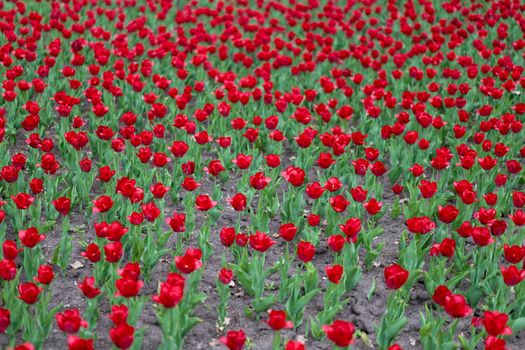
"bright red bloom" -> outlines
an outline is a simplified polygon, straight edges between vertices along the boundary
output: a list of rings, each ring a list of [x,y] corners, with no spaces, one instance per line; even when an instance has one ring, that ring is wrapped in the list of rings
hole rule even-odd
[[[507,326],[507,323],[509,318],[507,314],[496,311],[485,311],[482,321],[483,324],[487,333],[492,336],[510,335],[512,332],[511,328]]]
[[[73,336],[69,335],[67,340],[68,344],[68,349],[71,350],[94,350],[94,340],[92,339],[87,339],[81,338],[77,336]]]
[[[38,229],[34,227],[27,228],[29,229],[19,231],[18,236],[21,242],[25,247],[32,248],[34,247],[46,237],[45,235],[39,233]]]
[[[266,322],[273,330],[278,331],[284,329],[288,329],[293,328],[293,323],[285,318],[287,318],[286,312],[282,310],[270,310],[269,314],[269,318]]]
[[[329,340],[330,340],[336,345],[342,347],[347,347],[353,343],[354,330],[355,330],[353,323],[341,320],[336,320],[330,325],[323,325],[323,330]]]
[[[500,267],[500,268],[504,283],[508,286],[512,286],[516,285],[522,281],[525,277],[525,270],[521,270],[516,267],[517,266],[512,265],[507,268],[503,266]]]
[[[250,185],[257,190],[261,190],[265,188],[269,183],[272,179],[270,177],[266,177],[263,172],[257,172],[257,173],[250,177]]]
[[[249,236],[249,243],[251,248],[260,252],[263,253],[267,250],[273,245],[276,243],[265,233],[264,233],[257,231],[256,233]]]
[[[334,197],[331,197],[329,201],[331,206],[333,210],[339,213],[345,211],[347,207],[350,203],[349,202],[345,197],[341,195],[338,195]]]
[[[52,266],[48,265],[41,265],[38,269],[37,273],[37,277],[34,278],[35,282],[36,282],[47,285],[51,283],[52,282],[54,278],[54,274]]]
[[[384,269],[384,274],[385,282],[388,288],[393,289],[399,289],[404,285],[407,280],[409,276],[409,272],[399,265],[397,264],[392,264]]]
[[[0,334],[5,333],[6,330],[9,326],[11,322],[11,317],[10,312],[8,309],[0,307]]]
[[[19,296],[18,298],[25,302],[27,304],[34,304],[38,299],[40,293],[43,289],[39,287],[34,283],[30,282],[25,282],[27,283],[23,283],[18,286]]]
[[[344,269],[342,265],[336,264],[334,265],[329,265],[325,267],[325,270],[329,281],[335,284],[338,284],[344,272]]]
[[[34,201],[34,197],[26,193],[19,193],[15,196],[11,196],[12,199],[18,209],[24,210],[29,208]]]
[[[110,329],[110,337],[114,345],[118,348],[124,350],[130,348],[134,340],[134,335],[135,329],[131,326],[125,323],[122,323]]]
[[[64,332],[69,334],[73,334],[78,332],[81,327],[87,327],[87,323],[82,319],[80,313],[78,309],[74,308],[75,309],[67,309],[62,312],[57,313],[55,316],[56,321],[59,329]]]
[[[71,201],[69,198],[65,197],[60,197],[52,201],[52,203],[55,208],[60,214],[60,215],[65,216],[69,213],[71,206]]]
[[[444,308],[447,313],[452,317],[457,318],[462,318],[467,316],[472,313],[472,309],[468,306],[466,302],[465,297],[459,294],[451,294],[446,296],[444,302]]]
[[[416,217],[406,220],[406,224],[408,228],[409,232],[417,234],[426,234],[433,230],[436,226],[435,223],[425,216],[421,217]]]
[[[287,224],[282,224],[279,229],[279,233],[280,237],[287,241],[292,241],[297,233],[297,227],[292,223],[285,223]]]
[[[103,213],[108,211],[112,208],[113,204],[113,202],[112,198],[106,195],[103,195],[93,201],[93,212],[96,213],[98,212]]]
[[[315,247],[312,243],[305,241],[300,241],[297,246],[297,254],[299,259],[304,263],[306,263],[312,260],[315,254]]]
[[[233,277],[233,271],[230,269],[226,268],[222,268],[219,272],[218,277],[219,281],[223,284],[227,285],[232,281]]]
[[[237,211],[243,211],[246,209],[247,205],[247,199],[245,195],[241,193],[236,193],[229,201],[230,205]]]
[[[439,206],[438,207],[438,214],[439,220],[443,222],[448,224],[453,222],[457,217],[459,213],[459,211],[455,206],[451,205],[446,205],[445,207]]]
[[[244,332],[241,328],[241,330],[232,330],[227,332],[226,336],[224,336],[220,338],[220,342],[226,346],[230,350],[242,350],[246,341],[246,337]]]
[[[91,299],[99,295],[101,291],[97,288],[95,286],[95,281],[94,277],[85,277],[83,282],[78,284],[79,289],[81,290],[85,297]]]
[[[305,178],[306,174],[304,170],[298,167],[290,166],[280,174],[291,184],[295,187],[299,187],[299,186],[303,185]]]
[[[208,195],[204,194],[200,195],[198,195],[195,200],[195,207],[200,211],[207,211],[217,205],[217,202],[213,201],[212,200]]]

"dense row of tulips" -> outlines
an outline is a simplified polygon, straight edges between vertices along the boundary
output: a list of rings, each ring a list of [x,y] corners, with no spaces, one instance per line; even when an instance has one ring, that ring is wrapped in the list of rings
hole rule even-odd
[[[524,76],[525,42],[525,5],[516,0],[466,1],[202,0],[62,0],[42,1],[0,0],[0,245],[0,347],[15,350],[55,349],[186,349],[220,347],[236,350],[255,348],[281,350],[365,348],[499,350],[525,347],[521,334],[525,326],[525,185]],[[369,327],[371,314],[354,312],[357,302],[383,310]],[[157,321],[145,323],[151,313]]]

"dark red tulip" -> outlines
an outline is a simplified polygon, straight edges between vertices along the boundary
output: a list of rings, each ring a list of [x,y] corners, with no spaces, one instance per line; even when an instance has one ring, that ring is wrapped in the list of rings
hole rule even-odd
[[[284,329],[288,329],[293,328],[293,324],[291,321],[287,320],[287,316],[285,311],[281,310],[270,310],[269,314],[269,318],[266,322],[274,331],[278,331]]]
[[[397,264],[392,264],[384,269],[384,276],[387,287],[391,289],[399,289],[404,285],[407,280],[409,276],[409,272]]]
[[[246,337],[244,332],[241,328],[241,330],[232,330],[227,332],[226,334],[227,335],[220,338],[220,342],[226,346],[229,350],[242,350],[246,341]]]
[[[323,330],[329,340],[330,340],[336,345],[342,347],[347,347],[353,343],[354,330],[355,330],[353,323],[341,320],[336,320],[330,325],[323,325]]]

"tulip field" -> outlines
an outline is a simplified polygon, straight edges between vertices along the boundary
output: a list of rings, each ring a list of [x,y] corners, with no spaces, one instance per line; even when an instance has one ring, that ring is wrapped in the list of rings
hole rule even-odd
[[[336,349],[517,350],[525,348],[525,2],[515,0],[0,0],[0,349],[21,350],[159,349],[164,350],[332,350]]]

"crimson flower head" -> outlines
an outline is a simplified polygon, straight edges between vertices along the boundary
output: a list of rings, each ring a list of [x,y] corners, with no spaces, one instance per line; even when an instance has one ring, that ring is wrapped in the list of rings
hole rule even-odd
[[[345,211],[347,207],[350,203],[349,202],[345,197],[341,195],[338,195],[334,197],[331,197],[329,201],[331,206],[335,212],[339,213]]]
[[[11,196],[12,199],[18,209],[25,210],[29,208],[34,201],[34,197],[26,193],[21,192],[23,193],[19,193],[15,196]]]
[[[404,285],[407,280],[409,276],[409,272],[399,265],[397,264],[392,264],[384,269],[384,276],[387,287],[391,289],[399,289]]]
[[[90,299],[94,298],[100,294],[100,289],[96,288],[95,285],[95,278],[93,277],[85,277],[82,283],[79,283],[78,286],[84,295],[86,297]]]
[[[55,317],[58,327],[61,331],[69,334],[73,334],[78,332],[81,327],[88,327],[87,323],[82,319],[80,313],[78,309],[74,308],[75,309],[67,309],[62,312],[56,313]]]
[[[212,200],[207,194],[201,194],[196,197],[195,202],[196,209],[200,211],[207,211],[216,206],[217,202],[213,201]]]
[[[111,313],[107,317],[115,324],[113,325],[118,325],[122,323],[126,323],[127,321],[128,316],[129,312],[128,307],[124,304],[120,305],[113,305],[111,309]]]
[[[425,216],[421,217],[416,217],[406,220],[406,223],[408,227],[408,229],[411,233],[420,234],[424,234],[428,233],[434,229],[436,225],[435,224],[435,223]]]
[[[201,251],[196,248],[188,248],[184,256],[175,256],[175,264],[178,270],[184,274],[188,274],[202,267],[201,255]]]
[[[353,343],[353,338],[355,329],[353,323],[342,320],[336,320],[330,325],[323,325],[323,330],[329,340],[330,340],[336,345],[342,347],[347,347]]]
[[[325,267],[325,270],[329,281],[335,284],[339,284],[340,280],[343,276],[344,270],[343,266],[338,264],[334,264],[336,265],[329,265]]]
[[[368,214],[373,215],[379,213],[382,207],[382,202],[378,201],[374,198],[373,198],[363,204],[363,206],[368,213]]]
[[[297,227],[292,223],[286,223],[281,225],[279,229],[279,233],[280,237],[287,241],[292,241],[297,233]]]
[[[446,205],[445,207],[439,206],[438,207],[438,216],[440,221],[447,224],[452,223],[457,217],[459,213],[459,211],[455,206],[451,205]]]
[[[226,334],[227,335],[220,338],[220,342],[226,346],[230,350],[242,350],[246,341],[246,336],[243,330],[241,329],[239,330],[232,330],[227,332]]]
[[[35,282],[36,282],[47,285],[51,283],[54,278],[54,274],[52,266],[48,265],[41,265],[38,269],[37,273],[37,277],[34,278]]]
[[[306,174],[304,170],[299,167],[290,166],[280,174],[291,184],[295,187],[299,187],[299,186],[303,185],[305,178]]]
[[[486,331],[489,335],[494,336],[508,335],[512,334],[512,329],[506,325],[509,318],[507,314],[496,311],[485,311],[482,321]]]
[[[9,326],[11,322],[11,317],[10,312],[8,309],[0,307],[0,334],[4,333],[5,331]]]
[[[246,209],[247,205],[247,199],[245,195],[241,193],[236,193],[229,201],[230,205],[237,211],[243,211]]]
[[[78,337],[79,336],[70,335],[67,340],[68,344],[68,349],[71,350],[94,350],[94,343],[93,339],[86,339]]]
[[[312,243],[305,241],[300,241],[297,246],[297,254],[299,259],[304,263],[306,263],[312,260],[315,254],[315,247]]]
[[[65,197],[60,197],[52,201],[52,203],[55,208],[60,215],[65,216],[69,213],[71,206],[71,201],[69,198]]]
[[[112,208],[113,204],[113,202],[112,198],[106,195],[103,195],[93,201],[93,212],[96,213],[98,212],[103,213],[108,211]]]
[[[462,318],[467,316],[471,314],[472,309],[467,305],[465,297],[459,294],[452,294],[445,297],[444,306],[445,310],[451,317],[458,318]]]
[[[218,277],[219,281],[223,284],[227,285],[232,281],[233,277],[233,271],[230,269],[226,268],[222,268],[219,272]]]
[[[18,235],[21,242],[25,247],[32,248],[34,247],[47,236],[44,235],[39,233],[38,229],[34,227],[27,228],[29,229],[19,231]]]
[[[165,219],[166,222],[171,228],[174,232],[184,232],[186,228],[185,227],[186,215],[183,213],[174,213],[172,217],[169,217]]]
[[[304,350],[306,349],[305,346],[302,342],[298,341],[289,340],[286,344],[285,350]]]
[[[118,349],[125,350],[131,347],[134,340],[134,335],[135,329],[131,326],[126,323],[122,323],[110,329],[110,337],[113,343]]]
[[[288,329],[293,328],[293,323],[285,318],[287,318],[286,312],[283,310],[270,310],[269,314],[269,318],[266,322],[272,329],[276,331],[284,329]]]
[[[18,286],[19,296],[18,298],[25,302],[27,304],[34,304],[38,299],[40,293],[43,289],[37,286],[35,283],[31,282],[25,282],[27,283],[23,283]]]
[[[525,277],[525,270],[521,270],[516,267],[517,266],[512,265],[507,268],[503,266],[500,267],[500,268],[504,283],[508,286],[512,286],[516,285],[522,281]]]
[[[257,172],[257,173],[251,176],[250,179],[250,184],[253,188],[257,190],[261,190],[263,189],[270,183],[271,179],[270,177],[266,177],[263,172]]]
[[[249,236],[249,241],[250,247],[251,247],[255,250],[260,252],[263,253],[267,250],[273,245],[276,243],[265,233],[264,233],[257,231],[256,233]]]
[[[166,281],[161,283],[159,289],[158,294],[153,296],[152,299],[155,302],[160,304],[166,308],[172,308],[176,306],[182,299],[184,294],[184,290],[185,280],[183,276],[179,274],[175,273],[170,273],[167,277]]]

